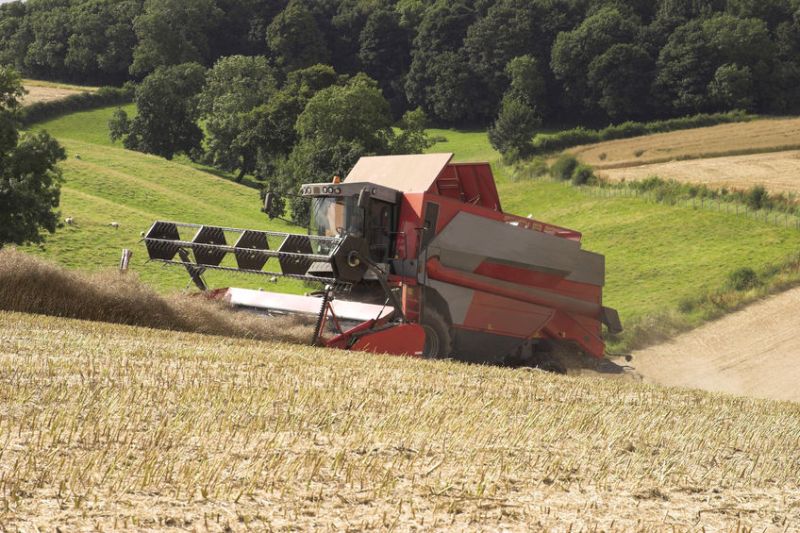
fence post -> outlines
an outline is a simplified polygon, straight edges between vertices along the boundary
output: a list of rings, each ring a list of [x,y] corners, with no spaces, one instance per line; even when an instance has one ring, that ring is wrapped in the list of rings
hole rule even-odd
[[[124,273],[127,272],[129,266],[130,260],[133,254],[130,249],[123,249],[122,251],[119,268],[120,272]]]

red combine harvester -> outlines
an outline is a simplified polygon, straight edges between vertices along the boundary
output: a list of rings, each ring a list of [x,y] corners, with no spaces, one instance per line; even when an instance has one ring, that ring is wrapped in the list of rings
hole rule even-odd
[[[302,185],[299,196],[310,199],[310,226],[308,235],[156,221],[144,237],[150,260],[184,267],[201,290],[207,290],[201,274],[211,269],[269,276],[283,276],[320,284],[325,289],[308,297],[232,288],[213,291],[233,306],[270,314],[299,314],[317,317],[312,343],[335,348],[431,358],[452,358],[468,362],[535,366],[563,371],[565,358],[578,355],[588,362],[604,358],[603,323],[612,332],[622,331],[617,311],[603,306],[604,257],[581,249],[581,233],[503,212],[490,166],[485,163],[451,164],[452,154],[362,157],[343,182]],[[264,210],[273,218],[279,215],[277,197],[267,194]]]

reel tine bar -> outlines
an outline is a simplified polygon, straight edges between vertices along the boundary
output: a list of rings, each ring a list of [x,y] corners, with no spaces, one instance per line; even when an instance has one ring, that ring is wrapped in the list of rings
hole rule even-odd
[[[334,237],[319,237],[267,231],[249,230],[202,225],[158,221],[153,224],[144,237],[145,244],[150,260],[186,267],[186,261],[177,261],[175,257],[179,251],[191,251],[196,265],[205,269],[271,276],[279,276],[306,281],[332,283],[332,278],[308,273],[314,263],[333,263],[333,253],[342,240]],[[277,258],[281,272],[263,271],[271,258]],[[283,239],[277,250],[270,249],[269,237]],[[237,267],[222,264],[228,254],[233,254]],[[228,244],[226,234],[239,234],[233,246]],[[181,234],[186,234],[195,233],[190,241],[184,240]],[[337,284],[344,288],[349,288],[349,284]],[[189,257],[187,252],[181,259]]]

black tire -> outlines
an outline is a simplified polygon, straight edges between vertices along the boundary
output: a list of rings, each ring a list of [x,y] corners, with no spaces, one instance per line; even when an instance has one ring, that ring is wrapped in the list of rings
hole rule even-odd
[[[423,350],[423,357],[429,359],[441,359],[449,357],[452,353],[452,348],[453,344],[449,325],[442,315],[436,311],[431,309],[425,309],[421,323],[425,333],[425,344]]]

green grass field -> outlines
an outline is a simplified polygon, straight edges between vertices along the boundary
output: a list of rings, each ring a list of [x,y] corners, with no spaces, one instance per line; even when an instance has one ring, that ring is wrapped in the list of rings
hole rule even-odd
[[[258,191],[221,178],[180,161],[167,161],[161,158],[132,152],[112,144],[108,137],[107,123],[114,108],[69,115],[37,126],[47,130],[59,140],[67,150],[68,158],[62,165],[65,179],[60,210],[64,217],[73,217],[75,224],[63,227],[42,246],[29,248],[67,266],[92,270],[117,267],[122,248],[134,249],[133,269],[147,282],[162,290],[178,289],[187,285],[188,276],[178,268],[162,268],[154,264],[145,265],[146,253],[139,241],[142,233],[156,220],[170,220],[259,229],[288,230],[289,226],[279,221],[270,221],[260,211],[261,202]],[[247,287],[274,286],[266,279],[209,272],[205,278],[213,286],[234,284]],[[278,285],[282,291],[302,292],[302,284],[281,280]],[[111,222],[119,222],[118,230],[111,226]],[[133,113],[132,105],[126,109]]]
[[[759,270],[778,263],[800,250],[800,232],[721,213],[648,203],[639,199],[591,197],[566,184],[543,181],[513,182],[483,133],[431,129],[431,135],[441,139],[430,151],[453,151],[459,161],[489,160],[494,165],[505,210],[583,231],[586,248],[607,255],[606,305],[619,308],[624,322],[674,309],[681,300],[721,288],[732,270],[745,266]],[[125,150],[109,143],[106,124],[113,108],[67,116],[39,126],[54,134],[67,148],[70,157],[64,164],[65,182],[61,212],[77,222],[50,237],[40,252],[69,267],[97,269],[115,267],[122,247],[135,249],[134,269],[146,280],[162,290],[184,287],[188,277],[181,271],[144,264],[144,249],[138,243],[141,234],[156,218],[251,228],[286,229],[283,224],[269,222],[260,212],[259,193],[179,160],[171,162]],[[211,284],[258,286],[263,280],[209,274]],[[302,291],[300,284],[280,282],[283,290]],[[113,220],[121,223],[118,231],[109,225]]]

